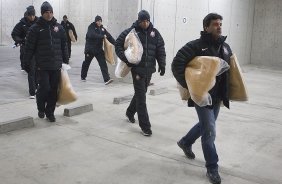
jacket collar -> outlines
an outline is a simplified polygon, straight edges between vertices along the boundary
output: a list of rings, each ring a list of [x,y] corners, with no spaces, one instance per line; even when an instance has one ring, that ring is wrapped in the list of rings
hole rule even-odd
[[[42,16],[40,17],[39,18],[37,22],[38,24],[43,25],[55,25],[57,22],[57,20],[53,17],[51,21],[46,21]]]
[[[216,40],[214,40],[211,33],[208,33],[204,31],[201,31],[201,35],[200,39],[208,43],[213,44],[220,45],[224,43],[227,37],[228,36],[221,36]]]
[[[33,22],[29,22],[27,18],[25,17],[24,17],[19,21],[28,26],[30,26],[34,23],[38,21],[38,17],[35,17],[34,21]]]
[[[139,21],[138,20],[136,21],[132,24],[131,28],[135,28],[137,31],[141,32],[145,32],[146,31],[151,32],[152,31],[154,27],[152,23],[150,21],[150,24],[148,28],[146,29],[148,30],[143,30],[139,25]]]

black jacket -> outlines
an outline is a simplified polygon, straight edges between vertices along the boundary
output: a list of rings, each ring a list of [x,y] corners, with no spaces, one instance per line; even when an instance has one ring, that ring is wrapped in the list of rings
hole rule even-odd
[[[63,63],[68,63],[68,53],[66,44],[67,44],[66,40],[67,40],[65,31],[63,27],[59,24],[58,24],[56,19],[54,17],[49,23],[41,17],[39,19],[30,29],[26,39],[24,59],[25,66],[29,68],[30,64],[31,58],[35,55],[36,64],[38,69],[43,70],[56,70],[60,69]]]
[[[109,42],[115,45],[115,40],[111,35],[103,26],[99,27],[97,26],[95,22],[94,22],[89,25],[88,30],[86,36],[86,41],[84,54],[91,54],[95,55],[101,53],[103,53],[103,43],[104,35],[106,35]]]
[[[15,44],[21,44],[23,45],[25,41],[26,36],[29,29],[38,19],[36,16],[35,19],[33,22],[29,22],[26,17],[25,19],[25,17],[21,19],[19,23],[16,24],[12,31],[11,35],[13,39],[15,42]]]
[[[226,42],[225,44],[226,37],[221,37],[216,41],[212,39],[212,35],[205,32],[201,32],[201,38],[190,42],[189,42],[177,52],[176,56],[173,60],[171,68],[174,76],[181,86],[188,88],[185,79],[185,69],[187,65],[194,57],[199,56],[215,56],[225,60],[229,65],[230,61],[230,57],[232,56],[232,52],[230,47]],[[208,92],[212,95],[213,103],[218,100],[222,100],[224,105],[229,109],[229,70],[216,78],[216,83],[213,89]],[[193,107],[194,102],[189,98],[188,105]]]
[[[77,34],[74,26],[71,22],[67,21],[66,24],[63,20],[61,23],[61,24],[64,28],[66,32],[67,37],[67,41],[70,42],[71,42],[71,39],[69,35],[69,30],[72,30],[76,40],[77,40]]]
[[[131,28],[127,29],[121,33],[117,39],[115,48],[117,56],[124,62],[128,62],[124,52],[125,51],[124,46],[125,39],[128,34],[131,30],[135,28],[136,31],[143,46],[143,53],[141,61],[139,64],[132,67],[132,70],[141,75],[144,75],[148,73],[154,73],[156,70],[156,59],[160,68],[161,67],[165,68],[166,64],[166,59],[165,44],[163,39],[161,35],[157,29],[153,27],[153,25],[151,22],[147,30],[143,30],[138,24],[137,20],[132,26]]]

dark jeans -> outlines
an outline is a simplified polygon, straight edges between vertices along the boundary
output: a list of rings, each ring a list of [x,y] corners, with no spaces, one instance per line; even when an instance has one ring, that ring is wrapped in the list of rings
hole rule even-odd
[[[57,100],[57,94],[59,82],[60,81],[61,71],[59,70],[37,70],[39,85],[37,92],[36,99],[37,97],[37,105],[38,111],[42,112],[46,112],[45,113],[47,117],[54,115],[55,108]]]
[[[68,41],[67,44],[68,49],[69,59],[71,56],[71,41]]]
[[[220,108],[220,104],[219,102],[215,104],[213,108],[200,107],[195,104],[195,108],[197,112],[199,120],[199,124],[198,122],[180,141],[181,144],[183,144],[188,147],[188,146],[192,146],[192,145],[201,135],[202,150],[203,148],[204,157],[206,161],[206,168],[209,170],[217,170],[218,168],[218,157],[215,145],[214,143],[216,135],[216,122],[219,112]]]
[[[36,74],[37,72],[35,66],[35,59],[33,58],[31,63],[30,72],[29,71],[28,76],[29,92],[30,96],[35,96],[35,92],[37,88],[38,83],[36,75],[38,74]]]
[[[95,56],[98,62],[103,76],[104,82],[106,82],[110,80],[110,76],[109,76],[107,64],[105,58],[104,52],[98,52],[100,53],[93,55],[95,54],[85,54],[85,59],[82,64],[81,75],[81,79],[86,79],[89,67],[91,62]]]
[[[127,110],[126,114],[129,116],[133,117],[137,111],[137,113],[139,122],[139,127],[140,125],[141,129],[149,129],[152,127],[151,126],[148,114],[146,102],[146,95],[147,89],[151,79],[152,75],[153,74],[150,74],[146,76],[140,76],[134,72],[132,71],[133,84],[135,93]]]

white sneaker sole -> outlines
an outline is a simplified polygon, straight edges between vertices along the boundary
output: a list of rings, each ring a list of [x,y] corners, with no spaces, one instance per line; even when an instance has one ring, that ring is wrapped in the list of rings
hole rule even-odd
[[[107,85],[113,82],[113,79],[111,79],[104,84]]]

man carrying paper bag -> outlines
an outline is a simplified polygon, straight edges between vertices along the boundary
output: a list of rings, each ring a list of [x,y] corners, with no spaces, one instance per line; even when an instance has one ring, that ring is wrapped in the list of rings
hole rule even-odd
[[[211,105],[201,107],[195,103],[191,98],[188,101],[188,106],[195,106],[199,121],[177,144],[183,151],[188,158],[194,159],[195,155],[192,150],[192,146],[199,137],[201,137],[202,147],[206,164],[207,172],[206,174],[211,183],[216,184],[221,184],[221,179],[218,170],[218,157],[214,142],[215,142],[216,132],[216,121],[219,113],[221,102],[229,109],[229,70],[216,77],[215,83],[213,87],[209,92],[211,99]],[[188,88],[185,78],[185,72],[187,64],[193,60],[197,56],[208,56],[217,57],[223,60],[229,64],[232,53],[229,45],[225,43],[226,37],[222,36],[222,16],[212,13],[206,16],[203,21],[204,32],[202,30],[200,39],[189,42],[178,51],[172,63],[172,71],[175,78],[183,88]]]
[[[153,25],[150,21],[150,16],[148,12],[143,10],[138,13],[138,19],[132,26],[132,27],[122,32],[117,39],[116,44],[116,53],[119,58],[126,64],[131,67],[131,71],[133,80],[133,84],[135,93],[133,98],[126,112],[126,116],[131,123],[135,122],[134,116],[137,112],[140,127],[142,132],[141,133],[145,136],[151,136],[152,134],[151,125],[147,109],[146,99],[146,95],[147,89],[151,79],[153,73],[156,72],[156,60],[159,66],[159,71],[161,76],[165,75],[166,57],[164,44],[164,40],[159,32]],[[126,43],[127,43],[126,38],[130,39],[129,40],[128,49]],[[129,41],[134,37],[134,43]],[[141,50],[143,55],[140,56]],[[141,46],[139,46],[141,41]]]

